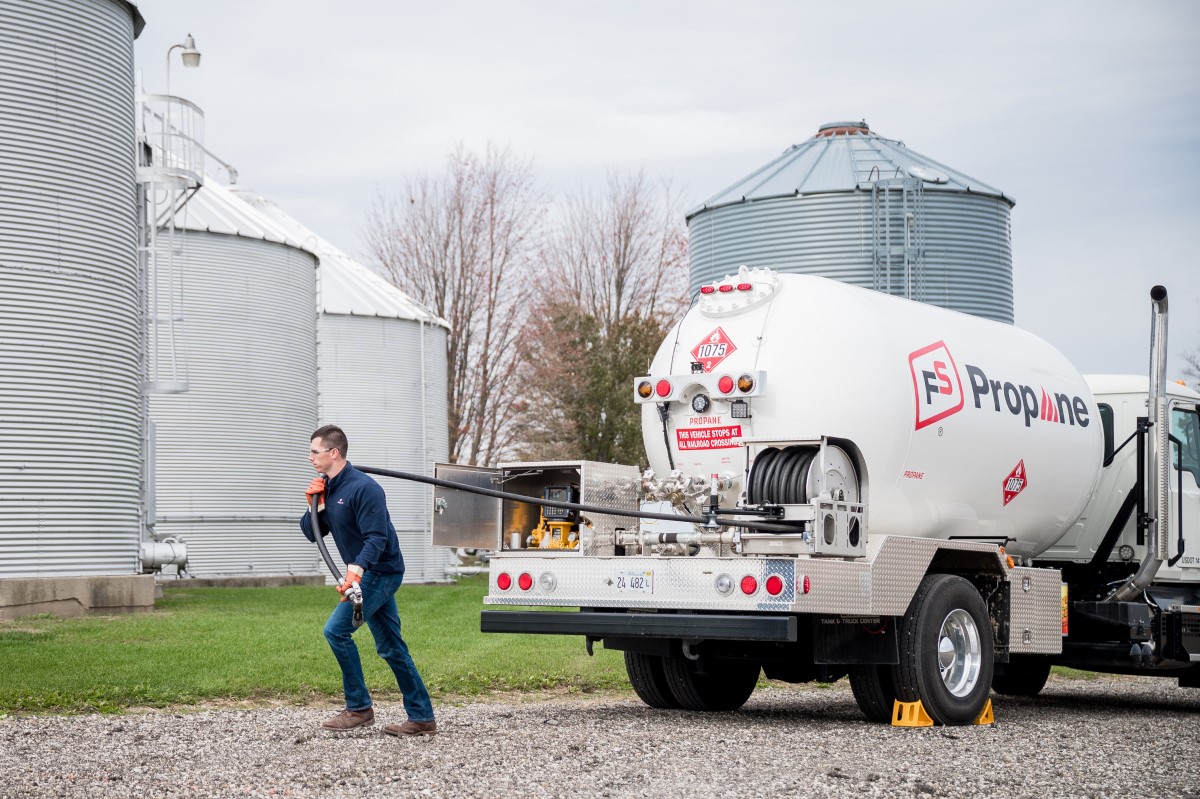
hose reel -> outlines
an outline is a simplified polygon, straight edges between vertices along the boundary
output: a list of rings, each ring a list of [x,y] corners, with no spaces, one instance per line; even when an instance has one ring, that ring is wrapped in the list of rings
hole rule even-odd
[[[845,451],[838,446],[827,445],[822,459],[821,447],[811,446],[768,447],[759,452],[753,461],[747,481],[747,501],[750,505],[767,504],[805,504],[815,501],[824,490],[834,501],[859,502],[859,483],[853,463]]]
[[[861,556],[865,542],[863,507],[860,503],[860,483],[853,462],[845,450],[835,445],[825,444],[821,446],[806,444],[779,447],[770,446],[759,451],[752,463],[747,479],[747,505],[811,506],[801,518],[806,519],[804,537],[810,553],[820,555]]]

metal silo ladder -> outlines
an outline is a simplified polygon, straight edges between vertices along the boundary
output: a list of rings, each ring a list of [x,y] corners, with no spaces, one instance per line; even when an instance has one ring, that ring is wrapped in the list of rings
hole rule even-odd
[[[203,111],[187,100],[169,95],[142,95],[138,104],[138,168],[140,303],[143,313],[143,379],[146,392],[157,394],[176,394],[188,391],[187,364],[180,347],[185,292],[184,271],[179,263],[184,244],[182,230],[187,204],[203,184],[205,150],[203,146]]]
[[[923,183],[920,179],[898,175],[888,178],[878,178],[872,182],[873,278],[873,288],[877,291],[918,301],[926,301],[925,260],[925,219]]]

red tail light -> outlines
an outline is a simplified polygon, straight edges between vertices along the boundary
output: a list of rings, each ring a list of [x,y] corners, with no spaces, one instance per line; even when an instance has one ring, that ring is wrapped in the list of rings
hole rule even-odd
[[[529,591],[533,584],[533,578],[527,573],[522,573],[518,579],[518,586],[523,591]]]
[[[777,596],[783,592],[784,588],[783,580],[777,575],[770,575],[765,582],[765,588],[768,594],[772,596]]]
[[[496,585],[498,589],[505,591],[510,590],[512,583],[512,579],[510,575],[502,572],[497,577]]]
[[[658,381],[656,387],[656,392],[659,396],[664,398],[670,395],[672,389],[671,384],[668,380],[663,379]]]
[[[745,575],[740,582],[740,588],[743,593],[747,595],[753,595],[758,589],[758,584],[756,579],[750,575]]]

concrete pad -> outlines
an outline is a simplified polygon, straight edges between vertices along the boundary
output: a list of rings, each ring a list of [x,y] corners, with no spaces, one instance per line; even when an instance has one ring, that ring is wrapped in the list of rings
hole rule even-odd
[[[48,614],[66,617],[80,616],[88,614],[107,614],[149,611],[154,608],[155,579],[153,575],[114,575],[110,576],[68,576],[36,578],[0,578],[0,619],[13,619],[31,615]]]

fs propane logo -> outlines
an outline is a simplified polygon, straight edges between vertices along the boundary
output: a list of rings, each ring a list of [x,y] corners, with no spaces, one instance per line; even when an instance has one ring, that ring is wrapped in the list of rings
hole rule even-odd
[[[908,358],[916,397],[916,418],[915,429],[920,429],[960,411],[964,406],[964,391],[954,362],[943,340],[909,354]]]
[[[1090,423],[1088,405],[1081,396],[1049,391],[1040,385],[1036,388],[1024,384],[991,378],[981,367],[964,363],[974,409],[1021,417],[1026,428],[1035,420],[1086,428]],[[916,420],[914,429],[918,430],[956,413],[965,407],[965,394],[958,369],[944,341],[939,341],[913,352],[908,356],[916,403]]]

